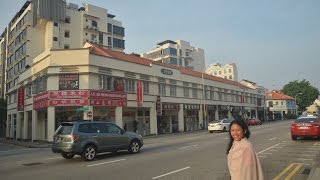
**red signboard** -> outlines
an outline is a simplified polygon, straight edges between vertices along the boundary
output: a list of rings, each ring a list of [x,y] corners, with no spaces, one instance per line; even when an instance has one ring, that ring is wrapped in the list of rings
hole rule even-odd
[[[90,98],[97,98],[112,99],[123,100],[127,100],[127,94],[123,93],[115,92],[101,91],[91,90],[90,93]]]
[[[49,98],[52,99],[71,99],[88,98],[89,96],[89,90],[61,90],[59,91],[50,91],[49,94]]]
[[[156,107],[157,115],[160,116],[162,115],[162,106],[161,97],[159,96],[157,96],[156,103]]]
[[[48,98],[48,91],[41,93],[33,97],[33,102],[39,102],[37,101],[47,100]]]
[[[44,108],[47,108],[48,106],[48,100],[44,100],[42,101],[34,102],[33,104],[33,108],[36,110]]]
[[[25,89],[24,87],[20,87],[18,90],[18,98],[17,107],[17,111],[24,111],[24,107],[25,95]]]
[[[127,106],[127,101],[125,100],[116,100],[100,99],[91,99],[90,101],[90,105],[97,106]]]
[[[143,100],[143,83],[140,81],[138,81],[137,84],[137,106],[140,106],[138,107],[142,106]]]
[[[49,106],[87,106],[89,104],[89,100],[87,99],[57,99],[55,100],[49,100]]]

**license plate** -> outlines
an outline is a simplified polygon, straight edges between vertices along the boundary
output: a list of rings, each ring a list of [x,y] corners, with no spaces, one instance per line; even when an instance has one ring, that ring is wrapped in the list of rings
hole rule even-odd
[[[309,129],[309,127],[299,127],[299,129]]]

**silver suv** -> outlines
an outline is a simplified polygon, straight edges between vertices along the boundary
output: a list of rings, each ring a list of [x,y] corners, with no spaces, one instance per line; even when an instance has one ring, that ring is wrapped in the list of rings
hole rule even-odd
[[[108,152],[115,152],[119,150],[127,150],[131,153],[138,153],[143,145],[143,141],[142,136],[132,132],[127,132],[122,129],[113,123],[108,122],[94,121],[75,121],[73,122],[64,122],[60,124],[53,137],[52,150],[55,153],[61,153],[62,157],[68,159],[72,159],[76,155],[80,155],[83,159],[87,161],[91,161],[95,159],[97,153]]]

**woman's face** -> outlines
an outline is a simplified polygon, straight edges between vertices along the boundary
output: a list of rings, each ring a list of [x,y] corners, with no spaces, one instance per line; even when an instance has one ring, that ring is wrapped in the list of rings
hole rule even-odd
[[[237,124],[233,124],[230,129],[230,132],[232,137],[235,141],[239,141],[244,137],[244,133],[242,127]]]

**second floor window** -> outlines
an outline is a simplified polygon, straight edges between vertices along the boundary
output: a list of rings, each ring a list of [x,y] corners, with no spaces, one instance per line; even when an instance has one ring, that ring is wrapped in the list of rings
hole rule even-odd
[[[166,85],[162,83],[159,83],[159,95],[166,95]]]
[[[170,85],[170,96],[176,96],[176,85]]]
[[[126,79],[125,82],[125,91],[128,92],[134,92],[135,90],[135,81],[130,79]]]

